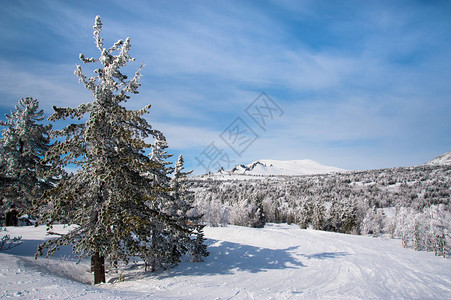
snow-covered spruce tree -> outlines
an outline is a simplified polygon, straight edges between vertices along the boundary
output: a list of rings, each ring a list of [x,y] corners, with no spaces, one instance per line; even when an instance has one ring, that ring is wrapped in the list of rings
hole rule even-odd
[[[154,209],[168,215],[173,215],[173,199],[170,194],[170,179],[169,175],[174,171],[174,168],[169,166],[171,163],[166,160],[173,155],[167,154],[168,145],[163,135],[157,136],[151,151],[150,160],[155,163],[156,167],[145,173],[146,177],[151,180],[152,186],[154,188],[155,200],[148,204]],[[169,238],[167,238],[168,234],[165,230],[165,226],[160,223],[153,223],[151,226],[151,239],[150,246],[152,254],[144,259],[146,268],[150,267],[151,272],[161,268],[165,268],[173,266],[178,262],[179,256],[173,254],[173,246]]]
[[[342,210],[340,216],[341,220],[342,224],[341,222],[340,232],[350,234],[357,234],[360,232],[359,225],[360,225],[358,220],[357,213],[357,207],[355,201],[352,199],[343,199],[342,202]]]
[[[182,251],[188,251],[190,254],[194,262],[198,262],[203,261],[203,257],[209,256],[209,254],[204,243],[203,229],[205,225],[200,224],[201,214],[197,213],[197,211],[193,209],[194,196],[194,192],[190,191],[188,185],[188,175],[192,173],[192,171],[184,172],[184,163],[183,156],[180,155],[175,165],[175,170],[172,184],[173,196],[176,210],[175,214],[178,218],[179,226],[187,228],[189,232],[194,232],[194,240],[189,236],[182,236],[178,237],[178,241],[174,241]]]
[[[180,225],[177,217],[165,213],[160,205],[169,192],[168,186],[162,180],[165,176],[164,165],[145,154],[152,146],[146,139],[164,140],[162,133],[153,129],[143,117],[150,107],[135,111],[129,110],[121,105],[133,94],[138,93],[140,68],[130,80],[118,70],[134,59],[129,56],[130,44],[129,37],[125,41],[119,40],[110,48],[105,48],[100,34],[102,27],[100,16],[95,18],[94,36],[100,55],[100,59],[88,58],[81,54],[80,58],[83,63],[100,63],[100,68],[95,70],[96,76],[87,78],[82,72],[81,66],[77,66],[75,73],[93,96],[92,102],[73,108],[55,108],[50,120],[70,118],[80,120],[87,115],[87,122],[69,125],[55,134],[63,139],[46,154],[46,160],[58,162],[62,166],[73,164],[79,167],[77,171],[70,179],[59,182],[57,186],[48,192],[40,205],[46,204],[55,208],[44,216],[50,231],[54,222],[67,220],[76,225],[74,230],[46,242],[37,249],[42,256],[44,249],[48,249],[47,255],[52,255],[60,245],[71,244],[74,250],[81,258],[91,256],[92,269],[94,273],[94,284],[105,282],[105,258],[113,267],[120,261],[128,262],[131,256],[139,257],[145,261],[152,257],[159,258],[162,247],[152,247],[152,237],[155,230],[164,241],[175,240],[178,235],[190,235],[189,229]],[[182,253],[166,249],[164,255],[176,262]]]
[[[313,204],[313,208],[312,213],[313,211],[312,219],[311,221],[313,229],[318,230],[324,230],[325,223],[325,209],[323,204],[319,202],[317,202]]]
[[[311,223],[313,214],[313,203],[308,199],[304,199],[302,206],[299,213],[298,220],[300,228],[305,229],[307,229]]]
[[[16,110],[6,115],[7,122],[0,122],[0,125],[7,127],[2,130],[0,158],[1,172],[2,179],[0,185],[2,202],[1,211],[2,216],[6,214],[6,226],[13,226],[18,224],[18,216],[23,213],[32,205],[32,201],[38,198],[56,182],[56,176],[61,175],[61,172],[49,165],[42,162],[41,159],[44,155],[51,145],[50,137],[51,125],[44,125],[38,123],[44,120],[43,110],[39,110],[39,104],[37,100],[30,97],[19,99],[19,101],[15,108]]]
[[[266,223],[266,219],[263,207],[263,196],[261,195],[256,195],[254,199],[252,199],[252,204],[251,209],[249,213],[249,222],[248,226],[255,228],[264,228],[264,227]]]
[[[151,204],[154,208],[175,219],[179,227],[186,230],[180,230],[175,234],[168,234],[163,227],[153,224],[152,232],[151,245],[153,255],[145,260],[146,265],[153,271],[158,269],[171,267],[180,262],[180,257],[187,252],[191,255],[193,261],[202,261],[202,257],[208,255],[204,242],[202,230],[204,226],[199,223],[199,219],[203,216],[194,214],[192,210],[193,193],[187,190],[187,175],[192,172],[183,172],[183,158],[181,155],[173,168],[168,166],[172,164],[166,160],[173,155],[167,154],[167,143],[162,135],[155,142],[152,149],[151,160],[157,163],[161,168],[145,175],[151,177],[153,185],[158,185],[158,196]],[[168,176],[173,173],[172,179]]]

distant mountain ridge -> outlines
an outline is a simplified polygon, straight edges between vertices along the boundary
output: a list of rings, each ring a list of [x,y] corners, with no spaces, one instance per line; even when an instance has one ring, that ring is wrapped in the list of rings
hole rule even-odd
[[[451,151],[448,152],[443,154],[426,163],[426,165],[451,165]]]
[[[212,176],[218,179],[229,179],[234,176],[238,179],[252,178],[254,176],[294,176],[311,175],[326,174],[342,172],[346,172],[347,170],[336,167],[324,165],[311,159],[295,160],[283,160],[261,159],[246,165],[242,164],[237,165],[230,170],[224,170],[222,169],[215,173],[211,173],[203,175],[200,177]],[[426,165],[451,165],[451,151],[439,156],[424,164]]]
[[[342,172],[346,170],[337,167],[327,166],[315,161],[307,159],[301,160],[290,160],[288,161],[264,159],[255,161],[247,165],[237,165],[232,169],[228,171],[222,170],[215,174],[222,175],[220,174],[229,175],[240,175],[263,176],[289,175],[293,176],[300,175],[305,175],[326,174],[336,172]]]

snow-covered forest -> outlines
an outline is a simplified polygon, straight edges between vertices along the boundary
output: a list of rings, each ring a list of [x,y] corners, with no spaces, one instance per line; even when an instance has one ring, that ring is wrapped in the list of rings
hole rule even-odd
[[[437,255],[450,255],[451,235],[451,215],[450,211],[451,183],[451,165],[423,165],[421,166],[306,176],[269,176],[240,179],[238,174],[228,181],[226,176],[220,180],[208,176],[191,180],[191,187],[195,192],[195,204],[199,212],[203,214],[203,221],[214,226],[230,224],[255,227],[261,227],[267,222],[299,224],[302,228],[311,227],[318,230],[355,234],[370,234],[374,236],[385,234],[393,238],[400,238],[404,247],[411,247],[417,250],[433,251]]]

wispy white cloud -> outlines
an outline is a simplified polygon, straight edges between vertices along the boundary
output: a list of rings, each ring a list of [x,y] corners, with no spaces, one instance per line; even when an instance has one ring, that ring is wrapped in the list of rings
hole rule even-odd
[[[48,65],[44,64],[34,65],[33,69],[22,68],[22,66],[18,66],[8,61],[0,60],[0,89],[4,99],[11,99],[12,102],[2,102],[2,106],[6,108],[10,107],[12,109],[19,99],[25,97],[33,97],[39,100],[40,107],[44,108],[47,114],[53,112],[52,106],[77,106],[82,103],[90,101],[90,94],[78,82],[73,72],[75,65]]]
[[[447,80],[451,75],[450,40],[451,23],[446,12],[450,5],[445,3],[401,2],[358,2],[323,3],[316,1],[294,1],[278,0],[255,3],[238,1],[162,2],[135,1],[131,4],[121,1],[98,2],[87,5],[56,1],[45,2],[44,8],[31,9],[23,2],[5,7],[9,24],[1,23],[0,35],[9,42],[9,46],[0,50],[0,94],[5,100],[0,104],[5,110],[11,101],[24,96],[36,96],[49,113],[51,106],[75,106],[91,97],[77,81],[73,73],[79,51],[90,57],[97,54],[92,38],[92,23],[96,14],[103,16],[105,44],[111,44],[120,38],[131,37],[133,56],[137,58],[137,63],[126,70],[130,76],[142,62],[145,66],[139,95],[134,95],[127,106],[137,109],[152,103],[148,121],[166,134],[171,146],[186,152],[191,158],[218,136],[236,116],[243,116],[243,109],[262,91],[268,92],[285,110],[284,117],[273,123],[271,130],[265,133],[239,160],[250,160],[262,158],[312,158],[332,164],[334,159],[346,156],[351,166],[364,165],[366,153],[381,154],[381,159],[372,158],[367,166],[385,165],[402,159],[396,153],[415,147],[417,155],[408,157],[412,161],[448,150],[451,124],[445,113],[451,110],[449,99],[451,88]],[[32,51],[13,50],[23,44],[17,36],[27,39],[34,33],[27,27],[37,23],[48,42],[36,43]],[[414,140],[428,140],[420,146]],[[353,157],[360,163],[350,163]],[[82,66],[88,74],[90,68]]]
[[[153,128],[157,129],[163,132],[165,136],[170,147],[177,149],[190,149],[197,150],[202,149],[213,141],[218,137],[221,132],[207,129],[202,127],[188,126],[175,125],[168,123],[157,123],[159,122],[153,124]]]

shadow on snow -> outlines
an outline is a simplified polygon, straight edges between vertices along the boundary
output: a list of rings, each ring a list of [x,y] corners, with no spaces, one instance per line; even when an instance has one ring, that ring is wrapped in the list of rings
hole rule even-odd
[[[152,273],[147,274],[151,276],[155,276],[158,280],[174,276],[209,275],[222,275],[233,274],[239,271],[244,271],[252,273],[265,272],[268,270],[285,269],[295,269],[307,267],[297,257],[301,256],[310,259],[330,259],[339,258],[348,255],[348,253],[342,252],[326,252],[309,255],[299,255],[296,251],[297,247],[292,247],[284,249],[269,249],[229,242],[208,239],[207,243],[210,254],[203,263],[183,263],[176,268],[164,272]]]
[[[318,253],[309,255],[299,254],[300,255],[309,259],[330,259],[343,257],[348,255],[348,253],[346,252],[321,252],[323,253]]]
[[[38,246],[44,242],[43,240],[21,240],[21,244],[9,250],[3,251],[1,253],[30,257],[34,257],[37,252]],[[73,261],[77,261],[77,256],[73,253],[71,245],[66,246],[60,246],[53,256],[53,258],[62,259]],[[45,257],[47,251],[45,248],[44,252],[44,256],[38,256],[41,257]]]
[[[140,277],[152,277],[158,279],[162,279],[175,276],[227,275],[242,271],[253,273],[264,272],[268,270],[274,270],[306,268],[307,266],[300,261],[300,258],[315,259],[337,259],[349,254],[345,252],[324,252],[312,254],[302,254],[297,251],[298,246],[284,249],[270,249],[230,242],[208,239],[206,242],[210,255],[201,263],[193,263],[185,262],[173,269],[152,273],[151,271],[137,276]],[[2,252],[16,255],[34,257],[38,245],[42,243],[42,240],[23,240],[22,244],[8,251]],[[52,259],[75,263],[77,259],[70,246],[62,246],[60,250],[56,252]],[[131,264],[125,268],[131,271],[140,266]],[[114,282],[118,279],[114,275],[108,282]],[[86,281],[80,278],[70,278],[80,282]],[[40,268],[45,269],[45,259],[41,264]],[[125,277],[134,277],[138,274],[129,274]],[[54,269],[52,273],[56,273]]]

